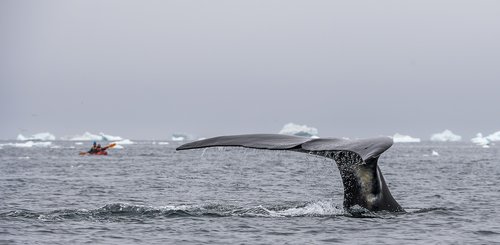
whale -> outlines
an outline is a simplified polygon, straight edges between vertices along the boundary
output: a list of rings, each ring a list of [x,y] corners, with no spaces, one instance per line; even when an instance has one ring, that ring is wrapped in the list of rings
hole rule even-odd
[[[343,208],[348,212],[356,212],[360,210],[367,210],[373,212],[383,211],[392,212],[406,212],[393,197],[389,189],[378,165],[378,160],[381,154],[393,145],[393,140],[389,137],[382,137],[362,139],[320,138],[311,138],[291,135],[271,134],[246,134],[244,135],[235,135],[221,136],[190,142],[182,145],[176,148],[177,151],[213,147],[240,147],[267,150],[280,151],[292,151],[316,155],[328,158],[334,160],[340,172],[344,190]]]

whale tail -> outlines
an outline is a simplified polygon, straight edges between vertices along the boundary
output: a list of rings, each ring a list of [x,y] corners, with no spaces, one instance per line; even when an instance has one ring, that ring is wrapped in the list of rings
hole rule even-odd
[[[350,140],[331,138],[314,139],[296,136],[269,134],[251,134],[249,135],[237,135],[216,137],[192,142],[179,146],[176,150],[184,150],[211,147],[242,147],[258,149],[277,150],[286,150],[307,153],[325,157],[335,160],[341,176],[344,188],[344,208],[348,211],[358,206],[366,209],[370,211],[379,211],[404,212],[404,210],[396,201],[392,196],[388,188],[378,165],[378,159],[381,154],[392,146],[393,142],[391,138],[385,137],[356,140]]]

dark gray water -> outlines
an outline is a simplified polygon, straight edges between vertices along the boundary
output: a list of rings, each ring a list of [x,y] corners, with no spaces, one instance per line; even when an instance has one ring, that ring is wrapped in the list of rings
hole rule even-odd
[[[500,154],[500,145],[486,149],[467,143],[436,143],[396,144],[381,157],[379,164],[394,197],[409,212],[405,214],[375,213],[354,217],[342,210],[343,190],[339,173],[332,160],[294,152],[276,152],[235,148],[221,148],[176,152],[177,142],[161,145],[148,141],[140,141],[123,149],[112,149],[109,156],[79,156],[77,152],[85,150],[89,145],[76,145],[72,142],[54,142],[48,147],[21,148],[5,145],[0,148],[0,244],[240,244],[294,244],[349,243],[426,244],[430,243],[487,244],[500,242]],[[438,152],[440,156],[431,156],[433,150]]]

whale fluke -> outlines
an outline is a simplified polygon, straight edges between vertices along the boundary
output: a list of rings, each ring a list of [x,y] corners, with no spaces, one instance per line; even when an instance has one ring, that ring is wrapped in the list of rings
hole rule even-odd
[[[191,142],[180,146],[175,150],[183,150],[212,147],[242,147],[258,149],[277,150],[286,150],[313,154],[329,158],[334,159],[338,167],[343,182],[344,190],[344,208],[348,211],[357,206],[364,208],[370,211],[379,211],[404,212],[404,210],[393,198],[386,184],[382,174],[378,166],[378,159],[381,154],[392,146],[393,142],[391,138],[385,137],[352,140],[332,138],[320,138],[314,139],[296,136],[273,134],[250,134],[246,135],[240,135],[222,136]]]

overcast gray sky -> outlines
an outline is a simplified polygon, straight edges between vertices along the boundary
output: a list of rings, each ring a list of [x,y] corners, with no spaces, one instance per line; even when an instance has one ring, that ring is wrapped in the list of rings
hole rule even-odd
[[[367,137],[400,133],[428,139],[430,135],[448,128],[467,139],[478,132],[489,133],[500,130],[500,1],[330,1],[215,1],[110,1],[2,1],[0,5],[0,138],[15,138],[19,133],[28,134],[48,131],[58,136],[81,134],[86,131],[99,132],[136,139],[167,139],[174,132],[183,132],[205,137],[227,134],[250,133],[277,133],[285,123],[292,122],[317,127],[321,136]]]

